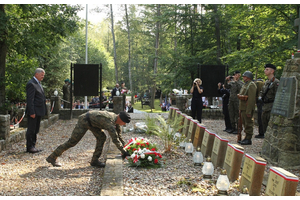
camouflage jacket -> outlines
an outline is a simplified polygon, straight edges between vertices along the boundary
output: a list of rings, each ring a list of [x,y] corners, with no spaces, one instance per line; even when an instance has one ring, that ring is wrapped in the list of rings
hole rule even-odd
[[[243,82],[239,80],[237,81],[230,81],[229,84],[226,80],[225,83],[225,87],[226,89],[230,89],[230,94],[229,101],[234,101],[238,102],[239,100],[237,96],[237,94],[239,94],[241,87],[242,89],[243,83]]]
[[[275,78],[270,81],[271,80],[267,80],[262,88],[261,92],[260,90],[260,95],[259,95],[262,99],[264,103],[263,108],[264,111],[270,111],[272,109],[273,103],[275,99],[275,97],[277,90],[280,81],[274,77]]]
[[[124,153],[123,147],[125,144],[121,134],[121,130],[120,125],[119,125],[115,123],[117,119],[118,115],[115,114],[115,113],[104,111],[89,111],[89,115],[91,124],[91,126],[101,129],[107,130],[112,139],[113,142],[119,150],[123,153]]]
[[[247,101],[239,100],[239,110],[245,110],[246,112],[246,114],[250,114],[255,110],[256,96],[256,92],[257,88],[255,83],[253,81],[249,81],[245,83],[241,89],[239,94],[242,95],[246,95],[248,96],[248,100]]]

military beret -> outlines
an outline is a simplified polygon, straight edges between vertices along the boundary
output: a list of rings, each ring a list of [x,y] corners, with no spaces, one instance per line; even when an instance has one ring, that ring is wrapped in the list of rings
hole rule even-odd
[[[266,68],[271,68],[275,70],[276,70],[276,66],[275,66],[272,64],[267,64],[263,67]]]
[[[65,78],[65,82],[69,82],[71,81],[67,78],[66,80]]]
[[[119,115],[120,118],[123,122],[128,123],[131,121],[131,117],[130,116],[127,112],[121,111]]]
[[[236,74],[242,73],[241,72],[237,70],[237,71],[234,72],[234,76]]]

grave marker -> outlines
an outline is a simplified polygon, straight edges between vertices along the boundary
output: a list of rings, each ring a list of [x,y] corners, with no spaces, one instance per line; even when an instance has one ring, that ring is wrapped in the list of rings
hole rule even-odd
[[[201,151],[204,157],[211,157],[212,150],[215,137],[215,133],[212,132],[207,129],[205,129],[205,130],[202,143],[201,147]]]
[[[298,177],[291,173],[281,168],[277,167],[271,167],[268,179],[265,195],[268,196],[295,196],[299,179]]]
[[[181,120],[180,121],[180,125],[184,125],[185,118],[187,115],[183,113],[181,113],[180,116]],[[185,128],[181,128],[177,131],[182,134],[183,133],[183,129]]]
[[[244,153],[244,148],[236,144],[232,144],[228,143],[224,162],[223,167],[227,171],[227,175],[229,179],[229,181],[233,182],[238,179],[241,167],[242,160]]]
[[[220,135],[215,134],[215,137],[213,145],[211,159],[213,164],[215,168],[218,167],[223,167],[225,157],[229,139],[224,139],[219,136]]]
[[[179,109],[175,107],[174,106],[174,110],[172,114],[172,119],[175,120],[177,115],[177,112],[175,111],[179,111]]]
[[[202,142],[205,129],[205,127],[198,123],[197,122],[196,132],[195,130],[195,135],[193,143],[193,145],[195,148],[200,147],[201,147]]]
[[[263,180],[264,172],[266,164],[266,160],[258,156],[249,154],[246,154],[242,171],[242,176],[241,176],[239,189],[242,190],[244,185],[248,188],[250,197],[251,196],[259,196],[260,194],[262,182]]]
[[[187,140],[191,139],[193,143],[196,128],[197,126],[198,120],[193,119],[190,121],[188,133]]]
[[[174,107],[170,107],[169,109],[169,113],[168,118],[170,120],[172,120],[173,113],[174,109]]]
[[[188,116],[187,115],[185,119],[183,133],[181,134],[184,134],[187,138],[190,122],[191,124],[192,117]]]

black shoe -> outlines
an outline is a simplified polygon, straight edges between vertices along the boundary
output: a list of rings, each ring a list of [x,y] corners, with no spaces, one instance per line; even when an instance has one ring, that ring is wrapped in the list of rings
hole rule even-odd
[[[101,162],[97,160],[98,161],[94,161],[90,163],[90,165],[96,167],[100,168],[104,168],[106,164]]]
[[[230,134],[238,134],[238,132],[239,131],[235,130]]]
[[[222,131],[227,132],[228,129],[225,129]]]
[[[35,154],[33,153],[36,153],[43,151],[38,149],[37,149],[34,147],[26,150],[28,151],[27,152]]]
[[[62,164],[58,162],[54,159],[50,157],[46,158],[46,160],[49,164],[50,163],[55,167],[61,167],[62,165]]]
[[[264,135],[259,135],[261,134],[257,135],[256,134],[255,138],[264,138]]]
[[[232,129],[228,129],[230,130],[226,130],[226,132],[231,133],[235,130]]]
[[[252,141],[248,139],[246,139],[242,141],[239,143],[242,145],[252,145]]]

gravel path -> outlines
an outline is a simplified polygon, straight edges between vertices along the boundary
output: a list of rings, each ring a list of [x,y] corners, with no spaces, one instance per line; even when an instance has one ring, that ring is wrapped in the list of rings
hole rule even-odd
[[[60,120],[38,135],[37,144],[37,148],[44,149],[41,153],[33,154],[25,153],[25,141],[20,142],[15,144],[8,150],[0,152],[0,196],[7,196],[98,196],[100,193],[104,169],[95,168],[90,166],[90,162],[96,143],[94,136],[89,130],[79,143],[74,147],[65,152],[58,160],[63,164],[63,168],[55,168],[44,159],[60,144],[68,139],[78,119],[64,121]],[[124,196],[146,196],[150,195],[161,196],[169,196],[215,195],[217,191],[214,183],[218,176],[220,169],[216,170],[212,181],[203,181],[201,168],[193,166],[192,157],[186,155],[182,149],[176,149],[174,154],[162,154],[165,164],[163,168],[153,169],[143,169],[128,167],[125,160],[123,164]],[[208,129],[216,133],[223,138],[229,139],[230,143],[235,143],[237,136],[221,131],[225,128],[223,120],[203,120],[203,122]],[[140,136],[148,138],[152,142],[157,143],[161,153],[163,149],[162,142],[155,136],[151,136],[143,134],[137,134],[132,131],[124,133],[124,139],[128,140],[134,137]],[[252,153],[256,154],[260,151],[263,140],[254,138],[253,145],[248,146],[244,146],[246,153]],[[239,195],[237,188],[238,182],[233,182],[228,192],[231,195]],[[127,129],[133,128],[134,123],[140,121],[139,114],[132,114],[132,121],[127,127]],[[106,159],[107,143],[100,159],[103,163]],[[300,178],[300,170],[288,170]],[[193,191],[191,187],[200,188],[199,191]],[[265,187],[263,185],[261,193],[263,196]],[[254,134],[258,134],[256,126]],[[298,194],[300,191],[300,187],[298,183]],[[268,170],[270,166],[267,165],[266,171]]]

